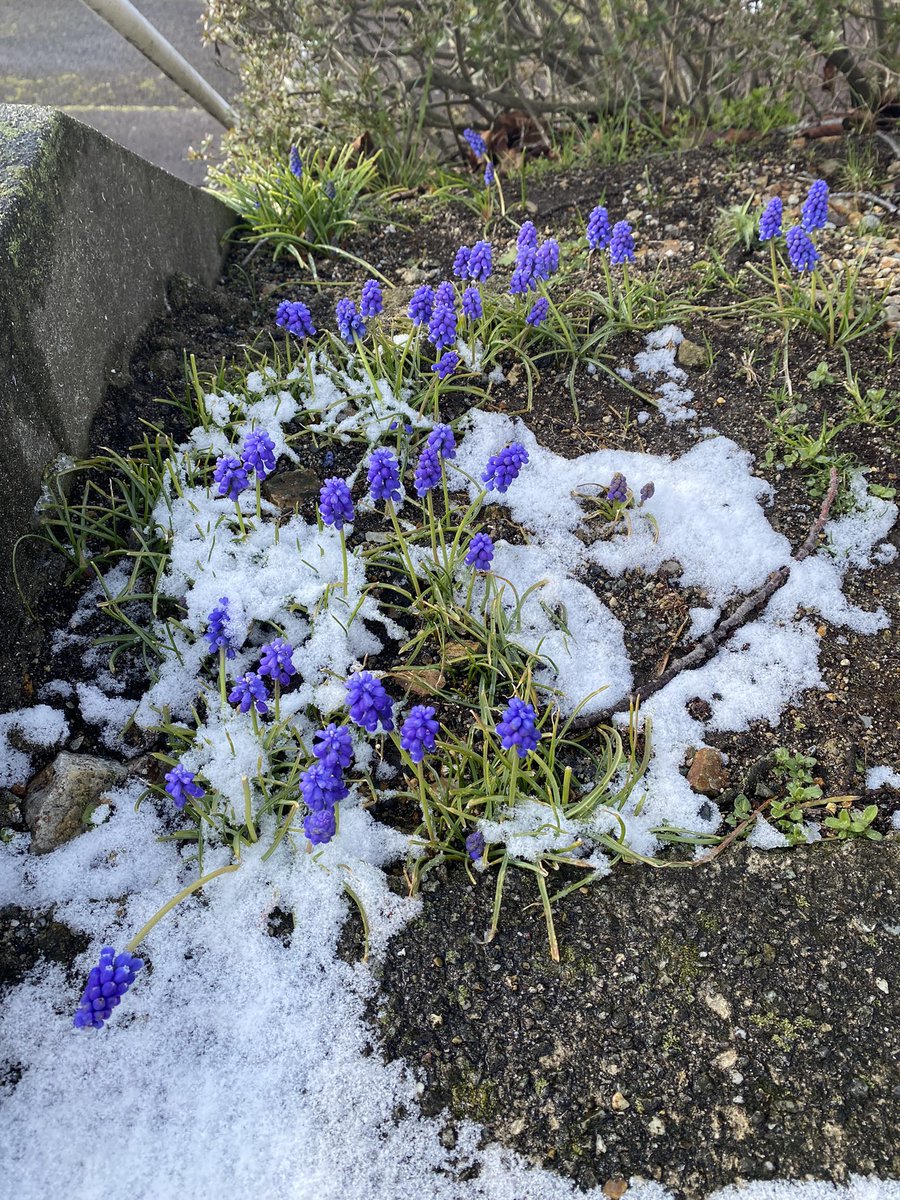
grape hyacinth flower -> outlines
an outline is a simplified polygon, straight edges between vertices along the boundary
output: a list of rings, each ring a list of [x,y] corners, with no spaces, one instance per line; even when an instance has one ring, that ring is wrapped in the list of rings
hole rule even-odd
[[[260,480],[264,479],[274,470],[276,465],[275,450],[275,444],[266,430],[260,430],[249,433],[245,440],[241,455],[243,465],[248,471],[252,469]]]
[[[783,208],[782,200],[776,196],[771,199],[760,217],[759,226],[759,241],[768,241],[781,235],[782,230]]]
[[[476,830],[467,836],[465,840],[465,847],[469,857],[473,861],[478,861],[483,856],[486,845],[484,835],[480,830]]]
[[[453,308],[440,304],[435,306],[428,327],[428,337],[438,351],[455,343],[457,335],[457,315]]]
[[[339,772],[335,771],[320,760],[318,760],[300,774],[300,790],[305,804],[314,812],[332,808],[348,795],[348,791]]]
[[[337,190],[336,183],[332,180],[327,180],[323,186],[323,191],[327,199],[332,201],[336,198]]]
[[[118,1006],[134,981],[135,976],[144,966],[143,960],[135,957],[126,951],[116,956],[115,948],[107,946],[101,950],[98,965],[91,969],[86,987],[73,1020],[74,1028],[101,1028],[111,1017],[113,1008]]]
[[[444,306],[455,310],[456,304],[456,293],[454,285],[451,281],[444,281],[435,288],[434,301],[435,307]]]
[[[655,486],[653,482],[649,480],[642,488],[640,494],[639,507],[641,506],[652,498],[655,492]]]
[[[399,463],[390,448],[377,448],[370,456],[367,476],[372,498],[376,501],[382,500],[396,502],[400,500],[400,482]]]
[[[290,146],[289,161],[289,168],[291,172],[297,179],[301,179],[303,175],[303,168],[301,159],[296,145]]]
[[[385,732],[393,731],[392,703],[381,682],[368,671],[359,671],[350,677],[346,682],[347,699],[351,720],[371,733],[376,733],[379,722]]]
[[[441,462],[436,450],[426,444],[417,464],[414,477],[414,484],[417,495],[422,498],[432,489],[440,483],[442,472]]]
[[[526,319],[526,323],[531,326],[538,327],[546,320],[549,313],[549,300],[545,297],[541,297],[535,301]]]
[[[468,246],[461,246],[457,251],[454,260],[452,271],[455,276],[462,279],[466,278],[469,273],[469,266],[472,252]]]
[[[522,255],[512,274],[509,289],[510,294],[515,295],[523,294],[528,291],[536,288],[536,281],[534,273],[535,256],[533,250],[527,255]]]
[[[345,726],[339,726],[332,722],[322,730],[316,732],[313,736],[313,754],[332,772],[348,768],[353,760],[353,750],[350,732]]]
[[[323,469],[329,469],[334,465],[335,457],[333,450],[329,449],[324,452],[322,459],[322,463]]]
[[[470,128],[463,129],[463,136],[470,148],[473,154],[478,158],[486,157],[487,153],[487,147],[484,138],[474,130]]]
[[[379,315],[383,310],[384,305],[381,287],[378,281],[374,279],[368,279],[362,287],[360,310],[361,316],[368,319]]]
[[[232,644],[228,630],[229,615],[228,608],[229,600],[224,597],[219,599],[219,605],[208,615],[208,628],[204,635],[209,643],[209,648],[212,653],[224,650],[227,658],[232,660],[237,654]]]
[[[551,238],[544,241],[536,251],[534,271],[536,278],[546,281],[559,267],[560,250],[558,242]]]
[[[292,661],[293,650],[292,646],[281,638],[275,638],[270,642],[263,645],[260,651],[260,663],[257,674],[261,677],[268,676],[283,686],[289,685],[291,678],[298,673]]]
[[[486,281],[491,275],[493,266],[491,245],[486,241],[480,240],[473,245],[468,262],[468,275],[471,279],[482,282]]]
[[[435,740],[440,724],[434,719],[435,709],[429,706],[418,705],[412,708],[401,729],[400,741],[401,747],[407,751],[413,763],[421,763],[426,753],[435,752]]]
[[[408,316],[415,326],[419,326],[428,322],[432,314],[434,302],[434,290],[426,284],[416,289],[411,298],[408,307]]]
[[[327,478],[320,491],[320,511],[324,524],[340,530],[344,524],[352,523],[354,519],[354,508],[350,489],[345,480],[339,477]]]
[[[520,228],[516,242],[517,252],[521,252],[522,248],[529,247],[536,251],[538,244],[538,236],[536,228],[532,221],[526,220]]]
[[[812,183],[806,199],[801,207],[802,227],[808,233],[823,227],[828,219],[828,202],[829,190],[827,182],[821,178]]]
[[[356,337],[363,339],[366,334],[366,327],[363,317],[359,314],[353,301],[348,298],[343,298],[336,303],[336,318],[340,335],[349,345],[353,345]]]
[[[484,174],[484,187],[490,187],[495,183],[496,179],[494,168],[492,163],[488,161],[485,167]]]
[[[613,476],[607,492],[607,501],[622,503],[627,500],[627,484],[625,476],[620,472],[616,472]]]
[[[490,570],[494,554],[494,546],[491,538],[486,533],[477,533],[472,537],[464,562],[468,565],[472,566],[479,571],[486,572]]]
[[[489,490],[495,489],[501,493],[505,493],[510,485],[518,476],[522,467],[529,461],[528,454],[524,446],[519,443],[513,443],[506,447],[497,455],[490,458],[485,471],[481,478]]]
[[[620,221],[613,226],[609,244],[610,261],[615,265],[620,265],[628,261],[634,262],[635,252],[635,246],[632,228],[628,222]]]
[[[304,819],[303,825],[305,834],[312,845],[324,845],[331,841],[336,831],[336,820],[334,808],[326,808],[310,812]]]
[[[434,450],[444,459],[454,459],[456,455],[456,445],[454,433],[449,425],[439,424],[434,427],[427,439],[427,445]]]
[[[501,739],[501,744],[505,750],[515,749],[519,757],[523,758],[537,747],[540,737],[536,727],[536,714],[533,706],[513,696],[504,712],[501,721],[497,723],[496,730]]]
[[[602,206],[597,206],[591,212],[587,223],[586,236],[589,247],[593,250],[604,250],[609,244],[612,236],[607,209]]]
[[[233,456],[222,456],[217,460],[214,470],[214,480],[218,485],[218,495],[236,501],[241,493],[249,486],[248,469],[239,459]]]
[[[464,316],[469,320],[476,320],[483,318],[483,307],[481,295],[477,287],[469,287],[464,291],[462,299],[462,311]]]
[[[204,789],[195,782],[195,772],[189,770],[179,763],[165,774],[165,790],[172,800],[174,807],[178,810],[184,809],[188,799],[201,799],[205,794]]]
[[[455,371],[460,361],[459,355],[453,351],[448,350],[441,356],[440,360],[431,366],[431,370],[437,373],[439,379],[444,380]]]
[[[240,712],[247,713],[253,706],[259,715],[265,715],[268,711],[268,693],[264,683],[260,676],[252,672],[247,672],[235,681],[235,686],[228,696],[229,703],[239,705]]]
[[[819,257],[814,245],[807,232],[800,225],[789,229],[786,235],[787,248],[792,267],[798,272],[812,271],[815,267]]]
[[[282,301],[279,305],[276,312],[276,324],[298,337],[313,337],[316,332],[312,319],[310,311],[306,305],[298,301]]]

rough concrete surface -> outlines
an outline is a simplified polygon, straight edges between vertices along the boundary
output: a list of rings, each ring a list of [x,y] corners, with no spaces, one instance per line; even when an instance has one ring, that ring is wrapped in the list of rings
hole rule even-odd
[[[637,1175],[660,1181],[678,1197],[695,1200],[734,1180],[770,1178],[844,1180],[852,1173],[900,1179],[900,839],[881,843],[835,842],[768,853],[739,848],[695,869],[656,870],[619,865],[608,878],[564,899],[555,911],[562,961],[551,962],[537,887],[530,871],[509,870],[499,933],[486,945],[496,876],[490,872],[473,887],[459,868],[428,885],[423,916],[392,940],[370,1015],[388,1057],[402,1056],[422,1072],[424,1109],[483,1120],[490,1135],[586,1186],[610,1184]]]
[[[15,542],[29,531],[45,468],[59,455],[85,455],[91,421],[114,373],[124,369],[139,332],[164,306],[166,280],[178,271],[210,283],[218,277],[223,255],[221,238],[234,219],[221,202],[165,173],[69,117],[51,109],[0,105],[0,378],[0,436],[5,454],[0,484],[0,707],[19,691],[19,681],[10,656],[26,631],[12,567]],[[34,541],[28,541],[16,560],[25,592],[35,577]]]

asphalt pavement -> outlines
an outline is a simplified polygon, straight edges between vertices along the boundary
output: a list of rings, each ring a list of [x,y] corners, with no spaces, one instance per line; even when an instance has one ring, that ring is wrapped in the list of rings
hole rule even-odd
[[[108,24],[79,0],[0,0],[0,102],[55,105],[172,173],[195,184],[203,184],[206,168],[204,162],[190,157],[211,134],[213,154],[223,128]],[[232,101],[239,86],[232,56],[201,43],[203,0],[135,0],[135,6],[220,94]]]

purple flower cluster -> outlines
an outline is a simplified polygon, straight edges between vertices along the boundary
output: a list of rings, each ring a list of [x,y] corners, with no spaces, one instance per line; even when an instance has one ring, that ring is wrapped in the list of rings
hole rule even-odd
[[[481,532],[475,534],[470,541],[469,548],[464,560],[466,564],[472,566],[477,570],[485,572],[490,571],[494,553],[494,548],[492,540],[486,533]]]
[[[635,257],[635,243],[632,229],[628,221],[620,221],[613,226],[609,244],[609,252],[610,262],[615,265],[620,265],[627,261],[633,262]]]
[[[487,467],[481,478],[489,490],[496,490],[504,494],[510,485],[518,476],[522,467],[529,461],[527,451],[521,443],[512,443],[488,460]]]
[[[248,470],[253,470],[259,479],[263,479],[275,469],[276,461],[274,452],[275,445],[269,434],[264,430],[258,430],[247,434],[241,454],[243,466]]]
[[[465,840],[465,847],[471,861],[477,861],[483,856],[486,845],[484,835],[480,830],[476,830],[467,836]]]
[[[453,351],[447,350],[441,357],[438,362],[432,364],[431,370],[437,373],[439,379],[444,380],[455,371],[459,364],[460,360],[459,355]]]
[[[356,338],[363,339],[366,335],[366,329],[365,322],[361,314],[357,312],[354,302],[348,298],[342,298],[336,304],[336,318],[339,332],[342,339],[350,345],[353,345]]]
[[[451,345],[456,341],[457,333],[457,315],[454,308],[447,304],[436,302],[428,325],[428,338],[438,350]]]
[[[115,948],[107,946],[101,950],[98,965],[91,969],[86,987],[73,1020],[75,1028],[102,1028],[131,986],[136,975],[144,966],[143,960],[135,957],[126,951],[116,956]]]
[[[771,199],[760,217],[759,226],[759,241],[767,241],[780,236],[782,232],[783,206],[782,200],[776,196]]]
[[[593,250],[602,250],[607,248],[611,239],[611,228],[607,209],[602,206],[596,206],[590,214],[587,225],[586,236],[589,247]]]
[[[381,287],[378,281],[374,279],[368,279],[362,288],[360,310],[361,316],[367,319],[375,317],[383,311],[384,305]]]
[[[367,476],[372,498],[376,501],[384,500],[396,502],[400,500],[400,477],[399,464],[393,452],[387,448],[377,448],[370,456]]]
[[[818,179],[813,182],[801,207],[801,223],[787,230],[784,240],[792,269],[800,273],[814,270],[819,260],[819,255],[809,233],[824,227],[828,217],[829,188],[826,180]],[[774,197],[769,201],[760,218],[759,225],[759,237],[761,241],[769,241],[782,235],[783,205],[779,197]]]
[[[165,791],[171,798],[176,809],[183,810],[189,798],[194,799],[201,799],[205,794],[204,789],[195,782],[195,772],[189,770],[179,763],[165,774]]]
[[[452,308],[455,312],[456,302],[456,294],[454,286],[451,281],[444,281],[439,284],[435,290],[434,301],[436,307],[442,306]]]
[[[540,737],[536,727],[536,714],[533,706],[513,696],[496,727],[496,732],[500,737],[503,748],[508,750],[514,748],[519,757],[523,758],[537,747]]]
[[[380,723],[384,732],[393,731],[392,703],[381,682],[368,671],[358,671],[345,682],[347,699],[351,720],[371,733],[375,733]]]
[[[441,461],[437,451],[430,445],[426,444],[417,464],[414,477],[414,484],[417,495],[421,498],[440,483],[442,472]]]
[[[312,319],[310,311],[306,305],[298,301],[282,301],[279,305],[276,312],[276,324],[298,337],[313,337],[316,332]]]
[[[401,747],[406,750],[414,764],[422,761],[426,753],[434,752],[436,735],[439,729],[439,723],[434,719],[435,709],[429,706],[417,705],[411,709],[401,729],[400,740]]]
[[[607,500],[613,502],[624,503],[627,498],[627,482],[625,476],[620,472],[616,472],[613,476],[607,492]]]
[[[516,259],[509,290],[514,295],[537,289],[538,281],[548,279],[559,267],[560,250],[557,241],[551,238],[539,245],[537,231],[532,221],[525,221],[521,227],[516,242]]]
[[[332,722],[324,729],[314,734],[313,745],[313,755],[331,770],[346,770],[353,760],[353,750],[350,732],[345,726],[339,726]]]
[[[469,266],[472,250],[466,246],[461,246],[456,253],[452,270],[454,276],[463,279],[467,277],[469,272]]]
[[[492,251],[490,244],[483,240],[476,242],[472,248],[461,246],[454,257],[453,274],[459,278],[468,278],[481,282],[485,281],[490,277],[493,268]]]
[[[548,238],[536,250],[534,272],[537,279],[546,280],[558,269],[560,254],[559,244],[554,238]]]
[[[263,679],[257,674],[253,672],[248,672],[236,679],[234,687],[228,696],[229,702],[239,706],[240,712],[247,713],[253,706],[259,715],[265,715],[268,711],[268,693]]]
[[[807,234],[823,227],[828,219],[828,204],[829,190],[827,182],[821,178],[813,182],[801,209],[801,224]]]
[[[241,493],[249,486],[248,468],[241,460],[231,455],[219,457],[216,463],[213,474],[214,480],[218,487],[218,495],[236,501]]]
[[[427,439],[427,445],[433,449],[444,459],[454,459],[456,455],[456,445],[454,433],[449,425],[439,424],[433,428]]]
[[[427,284],[416,289],[411,298],[408,307],[408,316],[415,326],[419,326],[428,322],[432,314],[434,303],[434,290]]]
[[[786,232],[786,243],[789,259],[794,270],[798,272],[812,271],[815,267],[819,257],[812,239],[802,226],[794,226]]]
[[[493,165],[490,161],[485,165],[484,176],[484,183],[485,187],[491,187],[495,182],[496,178]]]
[[[481,295],[477,287],[469,287],[464,291],[462,299],[462,311],[464,316],[469,320],[476,320],[483,318],[483,305]]]
[[[276,638],[261,647],[258,673],[260,677],[268,676],[281,685],[286,686],[297,672],[293,662],[293,649],[291,645],[282,639]]]
[[[327,478],[320,491],[320,512],[324,523],[340,530],[344,524],[352,523],[354,516],[354,509],[351,492],[345,480],[339,477]]]
[[[296,145],[291,145],[289,156],[289,168],[291,172],[297,179],[301,179],[303,175],[303,168],[301,159]]]
[[[327,765],[323,760],[317,760],[300,775],[300,788],[305,804],[313,811],[320,811],[333,807],[347,796],[348,792],[341,773],[341,768]]]
[[[463,136],[470,148],[473,154],[478,158],[484,158],[487,154],[487,147],[484,138],[474,130],[470,128],[463,129]]]
[[[208,628],[204,635],[208,641],[210,652],[214,653],[224,650],[227,658],[234,659],[236,652],[230,637],[229,626],[230,615],[228,609],[229,602],[226,596],[219,599],[219,605],[208,615]]]
[[[526,323],[531,326],[536,327],[540,326],[547,318],[549,314],[549,300],[545,297],[539,297],[533,305],[526,319]]]

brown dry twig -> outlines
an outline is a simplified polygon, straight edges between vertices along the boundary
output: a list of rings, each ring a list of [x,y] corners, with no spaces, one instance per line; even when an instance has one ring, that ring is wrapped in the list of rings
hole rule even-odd
[[[632,706],[637,706],[664,687],[683,671],[701,666],[713,656],[723,644],[759,610],[789,579],[792,562],[801,562],[812,553],[826,522],[838,488],[838,473],[832,466],[828,489],[817,518],[812,524],[803,543],[793,556],[791,561],[772,573],[758,589],[747,597],[730,616],[722,620],[698,642],[692,651],[678,659],[672,666],[656,679],[644,684],[618,704],[602,711],[576,720],[572,725],[572,729],[583,730],[601,724],[614,714],[629,711]]]

